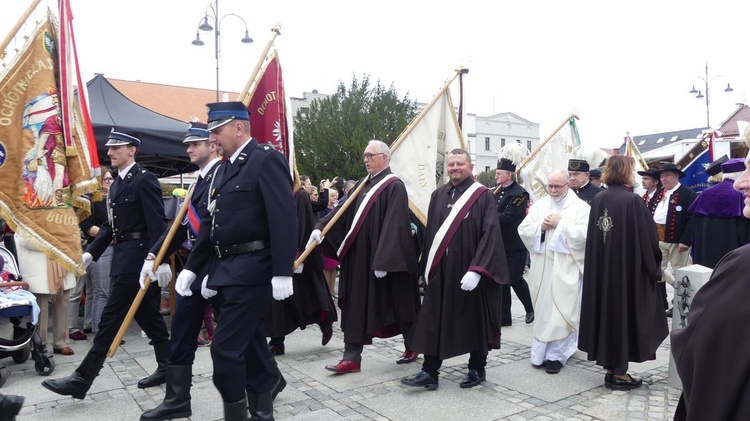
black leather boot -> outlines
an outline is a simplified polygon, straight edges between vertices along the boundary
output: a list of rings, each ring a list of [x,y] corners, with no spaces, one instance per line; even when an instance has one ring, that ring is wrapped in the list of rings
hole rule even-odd
[[[170,345],[170,341],[166,341],[154,344],[155,357],[158,364],[156,371],[151,375],[143,379],[139,380],[138,385],[137,383],[138,388],[146,388],[160,385],[166,382],[167,363],[171,355]]]
[[[250,421],[273,421],[273,403],[272,390],[261,394],[248,394],[248,408],[252,408],[250,411],[251,416]]]
[[[89,352],[74,373],[65,378],[43,380],[42,385],[46,388],[61,395],[71,396],[77,399],[84,399],[94,380],[98,375],[104,364],[107,356],[100,356]]]
[[[190,394],[192,374],[192,365],[168,365],[166,368],[166,392],[164,400],[160,405],[153,409],[145,412],[141,415],[140,420],[158,421],[179,418],[187,418],[192,415],[191,408],[191,398]]]
[[[233,403],[224,402],[224,417],[225,421],[243,421],[247,420],[247,402],[246,398],[241,400]]]
[[[9,395],[0,395],[0,421],[12,421],[21,409],[25,398],[21,396]]]

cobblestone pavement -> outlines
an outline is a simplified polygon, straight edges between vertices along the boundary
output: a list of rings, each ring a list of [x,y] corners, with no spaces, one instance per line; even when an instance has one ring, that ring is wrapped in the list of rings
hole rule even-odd
[[[399,380],[420,370],[420,364],[396,365],[395,361],[404,349],[401,337],[377,341],[364,349],[362,372],[342,375],[333,374],[324,370],[324,365],[339,362],[343,352],[343,334],[334,326],[334,337],[327,347],[320,346],[320,332],[316,325],[294,333],[286,339],[286,354],[276,359],[289,384],[275,401],[275,418],[281,420],[512,420],[671,420],[679,397],[679,390],[668,387],[669,339],[657,351],[657,360],[631,365],[630,372],[644,378],[644,387],[631,391],[613,391],[603,386],[604,372],[578,351],[558,375],[549,375],[532,367],[529,361],[532,326],[524,324],[521,304],[514,299],[514,325],[503,329],[502,349],[491,352],[488,358],[487,381],[480,386],[470,389],[460,389],[459,384],[466,372],[468,355],[444,361],[438,390],[432,391],[404,386]],[[109,359],[86,398],[82,400],[61,397],[44,389],[31,361],[18,365],[9,358],[1,360],[12,374],[0,393],[25,395],[27,400],[17,420],[137,420],[142,412],[158,405],[164,397],[164,388],[137,389],[137,380],[153,371],[156,365],[151,348],[135,326],[129,333],[124,344],[113,359]],[[222,402],[211,380],[211,360],[209,348],[199,348],[193,369],[192,420],[217,420],[222,418]],[[77,367],[90,346],[90,339],[70,343],[77,354],[71,357],[55,356],[56,368],[51,378],[66,376]]]

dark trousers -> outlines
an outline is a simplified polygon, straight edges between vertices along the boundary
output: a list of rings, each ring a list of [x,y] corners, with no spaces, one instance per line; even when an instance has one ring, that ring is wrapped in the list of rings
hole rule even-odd
[[[213,381],[225,402],[233,403],[245,398],[246,388],[257,394],[265,393],[271,389],[275,381],[275,375],[271,363],[272,357],[267,346],[262,320],[263,308],[272,300],[271,283],[257,285],[241,285],[220,287],[215,298],[219,316],[211,347],[214,370]]]
[[[105,356],[117,334],[128,311],[140,288],[138,280],[139,273],[111,277],[110,296],[103,310],[99,325],[99,329],[95,335],[91,352],[100,356]],[[169,332],[162,316],[159,312],[160,296],[160,289],[157,283],[153,282],[144,296],[143,300],[135,314],[135,320],[151,341],[151,343],[155,344],[169,340]]]
[[[522,276],[520,279],[513,282],[510,286],[506,285],[502,285],[502,323],[509,323],[512,321],[511,308],[512,298],[510,293],[511,287],[523,305],[526,312],[534,312],[528,284]]]
[[[439,370],[442,365],[443,360],[435,356],[425,355],[422,369],[432,377],[437,378],[439,374]],[[479,373],[484,373],[487,361],[487,354],[483,354],[479,352],[471,352],[469,358],[468,369],[477,371]]]
[[[667,296],[666,286],[666,282],[658,282],[657,284],[662,298],[664,309],[667,310],[670,308]]]
[[[352,361],[357,363],[361,363],[361,356],[364,346],[362,343],[346,342],[344,351],[343,360],[348,361]]]
[[[609,371],[610,370],[616,375],[627,375],[628,365],[629,364],[625,363],[624,367],[620,367],[604,366],[603,368]]]
[[[206,307],[209,305],[209,301],[204,298],[199,291],[193,290],[191,296],[182,297],[178,293],[175,308],[175,313],[172,318],[171,333],[171,355],[168,365],[191,365],[193,364],[197,347],[197,340],[203,321]]]

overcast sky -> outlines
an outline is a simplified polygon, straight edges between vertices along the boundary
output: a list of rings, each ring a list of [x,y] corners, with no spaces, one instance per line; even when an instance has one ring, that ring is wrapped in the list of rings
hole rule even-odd
[[[626,131],[636,135],[703,127],[706,122],[706,103],[687,93],[693,84],[705,92],[705,63],[709,65],[711,125],[717,126],[750,95],[750,52],[747,48],[750,31],[750,1],[704,1],[493,1],[465,0],[454,2],[403,0],[359,1],[219,0],[219,17],[232,13],[244,17],[254,44],[240,44],[245,29],[240,19],[227,15],[221,22],[220,89],[238,91],[243,88],[276,23],[283,25],[277,43],[289,97],[316,89],[322,93],[333,93],[341,80],[348,85],[353,76],[369,75],[420,102],[427,102],[460,64],[470,69],[464,96],[467,112],[485,116],[508,111],[539,124],[543,140],[571,111],[577,113],[582,141],[610,147],[619,147]],[[71,0],[82,75],[87,82],[96,72],[112,78],[213,89],[216,83],[213,33],[200,32],[206,46],[196,47],[191,45],[209,0]],[[0,36],[4,36],[32,1],[28,0],[2,0]],[[42,0],[41,7],[57,8],[57,1]],[[729,95],[723,91],[729,81],[735,90]]]

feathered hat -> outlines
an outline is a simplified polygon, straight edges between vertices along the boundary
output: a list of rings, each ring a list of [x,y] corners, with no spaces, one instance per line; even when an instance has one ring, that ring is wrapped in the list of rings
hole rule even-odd
[[[497,169],[513,172],[515,172],[518,165],[522,162],[524,158],[530,154],[529,150],[518,142],[510,142],[501,148],[498,154],[498,160]]]

